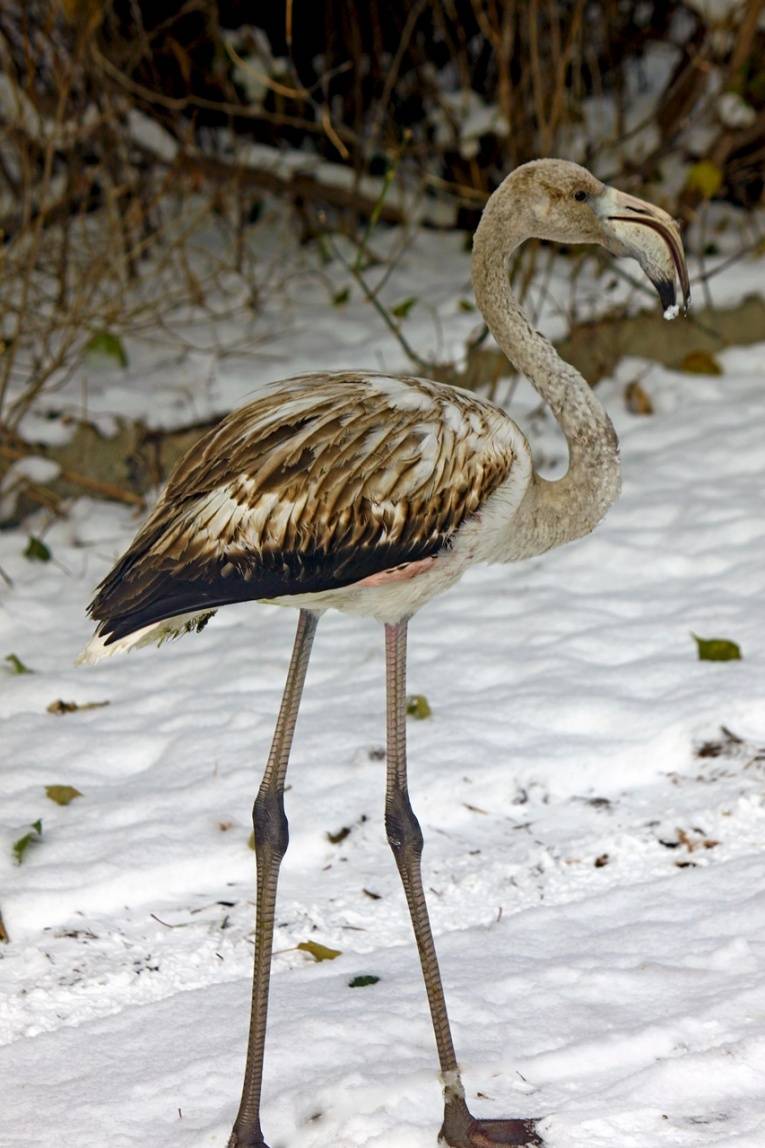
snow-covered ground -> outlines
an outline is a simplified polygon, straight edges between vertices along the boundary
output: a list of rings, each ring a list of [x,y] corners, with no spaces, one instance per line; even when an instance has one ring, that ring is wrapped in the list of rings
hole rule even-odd
[[[409,723],[411,790],[426,837],[426,880],[470,1106],[481,1115],[542,1115],[548,1148],[761,1148],[765,1140],[765,577],[764,345],[722,353],[720,377],[685,375],[632,360],[598,389],[621,433],[624,496],[592,537],[519,566],[477,569],[413,621],[410,639],[410,691],[427,695],[433,717]],[[222,1148],[238,1101],[248,1016],[254,874],[249,817],[287,665],[295,618],[291,612],[260,606],[226,608],[200,636],[77,671],[71,663],[90,633],[83,611],[91,591],[137,527],[129,510],[82,499],[43,533],[53,560],[34,563],[23,556],[28,532],[43,532],[42,520],[0,536],[2,658],[13,653],[31,673],[0,669],[3,760],[0,776],[0,909],[11,942],[0,946],[0,1142],[4,1148]],[[434,1144],[441,1111],[433,1042],[406,910],[382,827],[383,636],[373,624],[329,614],[320,623],[288,780],[291,844],[281,876],[263,1123],[271,1148],[425,1148]],[[337,366],[347,366],[355,346],[376,367],[377,321],[355,302],[359,315],[329,315],[310,366],[329,365],[333,329],[341,341]],[[123,399],[115,381],[91,389],[92,405],[103,414],[151,405],[170,421],[183,381],[163,372]],[[306,367],[311,311],[290,316],[290,344],[256,370],[271,377]],[[444,237],[429,236],[410,262],[409,296],[443,280]],[[476,319],[457,305],[468,289],[465,275],[437,300],[450,339],[460,340]],[[741,661],[700,662],[692,633],[739,642]],[[655,406],[651,417],[626,412],[623,387],[638,375]],[[555,431],[535,418],[533,440],[547,460],[565,457]],[[219,373],[213,407],[243,396],[246,375]],[[337,960],[318,963],[294,946],[310,939],[342,951]],[[43,830],[15,865],[11,847],[38,818]],[[63,807],[45,797],[47,785],[75,786],[82,795]],[[47,712],[56,700],[109,704],[67,713]],[[529,389],[513,400],[521,423],[535,403]],[[740,266],[716,281],[735,295]],[[360,973],[380,978],[373,986],[348,987]]]

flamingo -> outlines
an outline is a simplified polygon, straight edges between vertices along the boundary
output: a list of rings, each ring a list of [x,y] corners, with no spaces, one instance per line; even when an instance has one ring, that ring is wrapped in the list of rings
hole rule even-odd
[[[634,257],[657,289],[666,318],[678,315],[677,283],[686,312],[691,295],[682,242],[675,222],[665,211],[604,184],[580,165],[544,158],[516,168],[490,196],[474,236],[472,278],[477,304],[499,346],[550,407],[568,441],[569,465],[564,478],[549,482],[535,473],[526,436],[501,408],[471,392],[422,378],[353,371],[308,374],[274,383],[203,436],[178,465],[143,528],[98,588],[89,610],[99,627],[80,659],[85,662],[201,628],[218,607],[241,601],[265,601],[299,609],[297,631],[273,740],[253,811],[257,868],[257,898],[252,1009],[242,1098],[228,1148],[267,1148],[260,1121],[261,1087],[278,873],[289,840],[284,799],[285,774],[318,617],[328,608],[376,619],[385,627],[387,742],[385,828],[408,902],[434,1029],[444,1101],[440,1141],[454,1148],[543,1145],[539,1118],[478,1119],[467,1108],[450,1028],[421,876],[422,833],[409,799],[406,756],[405,705],[407,623],[415,612],[458,580],[470,564],[517,561],[584,536],[596,526],[620,492],[618,444],[612,423],[587,383],[531,325],[509,288],[508,259],[530,236],[563,243],[599,243],[613,254]]]

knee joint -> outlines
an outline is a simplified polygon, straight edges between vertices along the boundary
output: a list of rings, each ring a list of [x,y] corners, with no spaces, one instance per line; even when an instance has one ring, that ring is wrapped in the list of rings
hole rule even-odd
[[[422,852],[423,846],[423,835],[418,821],[412,809],[408,795],[397,795],[387,803],[385,814],[386,833],[389,844],[395,855],[408,851],[412,852],[419,856]]]
[[[258,793],[253,808],[253,822],[256,853],[265,848],[269,848],[281,858],[286,851],[289,843],[288,821],[285,812],[282,792],[267,791],[266,793]]]

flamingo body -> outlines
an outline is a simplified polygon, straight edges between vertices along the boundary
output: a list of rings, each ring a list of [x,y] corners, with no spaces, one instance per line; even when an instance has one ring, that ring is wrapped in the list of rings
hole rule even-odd
[[[523,433],[499,407],[467,391],[423,379],[368,373],[334,373],[302,376],[272,384],[255,400],[226,418],[203,437],[177,467],[154,510],[129,549],[100,586],[90,610],[100,627],[81,659],[90,663],[111,653],[201,627],[217,606],[253,599],[318,610],[330,607],[388,622],[410,614],[456,581],[469,564],[496,556],[498,527],[509,523],[531,479],[531,455]]]

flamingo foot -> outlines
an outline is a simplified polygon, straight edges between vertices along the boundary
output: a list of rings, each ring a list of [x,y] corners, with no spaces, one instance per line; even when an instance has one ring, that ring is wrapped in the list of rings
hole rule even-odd
[[[262,1133],[256,1132],[251,1135],[237,1133],[236,1127],[232,1132],[226,1148],[268,1148],[268,1146],[263,1138]]]
[[[537,1131],[535,1121],[519,1119],[478,1119],[473,1117],[463,1104],[446,1104],[444,1120],[439,1136],[439,1143],[445,1144],[452,1148],[544,1148],[544,1142]]]

